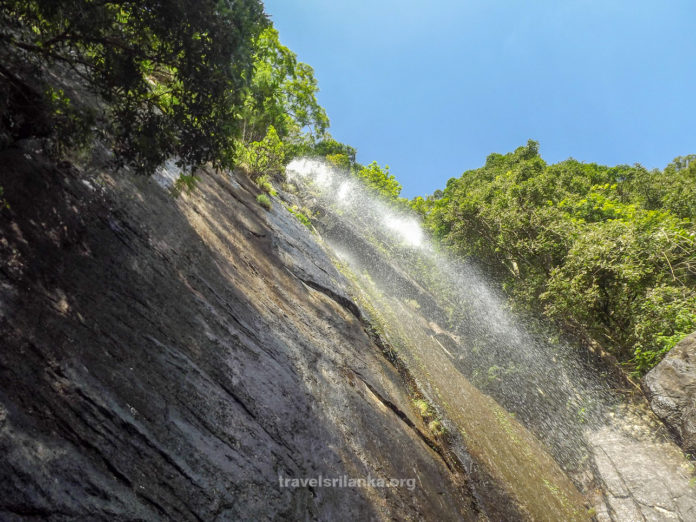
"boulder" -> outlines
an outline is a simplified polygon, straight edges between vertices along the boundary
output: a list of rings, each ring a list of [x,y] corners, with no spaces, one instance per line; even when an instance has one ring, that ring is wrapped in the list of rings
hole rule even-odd
[[[643,386],[650,403],[652,409],[680,439],[681,444],[685,451],[693,453],[696,449],[696,331],[682,340],[670,351],[662,361],[645,376]]]

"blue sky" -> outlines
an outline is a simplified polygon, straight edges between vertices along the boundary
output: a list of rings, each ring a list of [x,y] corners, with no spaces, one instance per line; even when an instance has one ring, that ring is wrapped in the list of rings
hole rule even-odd
[[[581,161],[608,164],[640,163],[648,167],[664,167],[673,157],[696,152],[696,2],[692,0],[601,0],[430,0],[265,0],[266,9],[280,33],[281,41],[314,69],[320,86],[319,101],[327,109],[334,138],[358,148],[358,161],[387,164],[403,185],[403,196],[424,195],[444,186],[447,179],[482,165],[489,152],[508,152],[532,138],[540,142],[541,154],[550,163],[573,157]]]

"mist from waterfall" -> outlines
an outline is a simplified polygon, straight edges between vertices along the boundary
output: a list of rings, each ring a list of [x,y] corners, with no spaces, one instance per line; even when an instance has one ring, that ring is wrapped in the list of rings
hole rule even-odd
[[[340,221],[343,233],[333,234],[327,229],[322,234],[346,264],[357,273],[367,272],[382,292],[404,299],[414,299],[418,304],[420,313],[436,324],[441,332],[435,336],[444,350],[451,354],[458,367],[477,387],[492,395],[508,409],[529,423],[529,427],[546,439],[555,439],[556,450],[561,452],[577,445],[577,436],[571,436],[579,424],[586,424],[601,411],[610,397],[606,386],[591,378],[572,348],[562,343],[536,339],[518,323],[506,307],[504,297],[493,290],[473,264],[454,259],[427,237],[417,216],[377,198],[361,182],[321,161],[301,158],[289,164],[287,170],[288,180],[305,184],[316,199],[321,212],[328,213],[325,222]]]
[[[412,345],[412,363],[423,368],[422,386],[432,392],[434,402],[446,402],[453,392],[450,365],[479,390],[493,398],[539,439],[580,490],[605,487],[600,453],[621,452],[621,444],[651,461],[665,436],[663,432],[640,407],[632,405],[623,395],[610,387],[605,367],[589,356],[587,352],[551,336],[534,323],[526,325],[508,309],[505,298],[489,284],[475,264],[454,257],[430,239],[413,212],[379,198],[357,178],[320,160],[299,158],[289,164],[286,171],[288,182],[298,186],[303,202],[314,211],[317,228],[340,262],[347,268],[373,308],[382,314],[387,325],[385,335],[397,345]],[[666,464],[664,473],[671,473],[678,456]]]

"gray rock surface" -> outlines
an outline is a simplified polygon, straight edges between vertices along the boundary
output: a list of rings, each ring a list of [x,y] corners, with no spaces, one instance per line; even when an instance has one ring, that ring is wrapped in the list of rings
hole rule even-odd
[[[670,520],[687,522],[696,519],[696,497],[691,479],[693,472],[692,467],[675,444],[667,438],[655,436],[656,428],[650,429],[645,421],[627,409],[618,415],[615,424],[587,433],[587,439],[592,451],[594,471],[602,491],[604,508],[597,509],[597,518],[601,521],[657,521]]]
[[[2,210],[0,235],[0,520],[436,520],[475,520],[481,515],[464,473],[452,468],[428,433],[397,370],[385,359],[347,295],[345,284],[314,237],[277,200],[269,213],[255,202],[257,190],[246,178],[207,173],[195,193],[174,199],[154,180],[111,173],[97,164],[85,173],[66,163],[55,166],[25,147],[0,152],[1,181],[11,208]],[[415,487],[369,488],[280,487],[279,478],[321,477],[415,479]]]
[[[643,387],[649,399],[651,407],[657,416],[663,420],[674,433],[678,436],[682,446],[688,453],[696,454],[696,332],[682,340],[669,352],[661,362],[646,375],[643,381]]]

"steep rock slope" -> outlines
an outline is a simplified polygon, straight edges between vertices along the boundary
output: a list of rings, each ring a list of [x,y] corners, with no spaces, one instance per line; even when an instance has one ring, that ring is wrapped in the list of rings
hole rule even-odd
[[[381,353],[360,314],[345,294],[344,282],[312,235],[278,204],[268,213],[255,203],[255,188],[242,176],[207,173],[195,194],[174,199],[153,180],[109,173],[103,160],[82,171],[67,163],[54,166],[26,145],[0,153],[1,179],[10,208],[2,211],[0,246],[0,519],[9,520],[42,517],[58,520],[80,519],[217,520],[250,519],[477,519],[481,514],[463,473],[451,468],[416,412],[402,377]],[[341,477],[415,478],[416,488],[280,488],[279,478]]]

